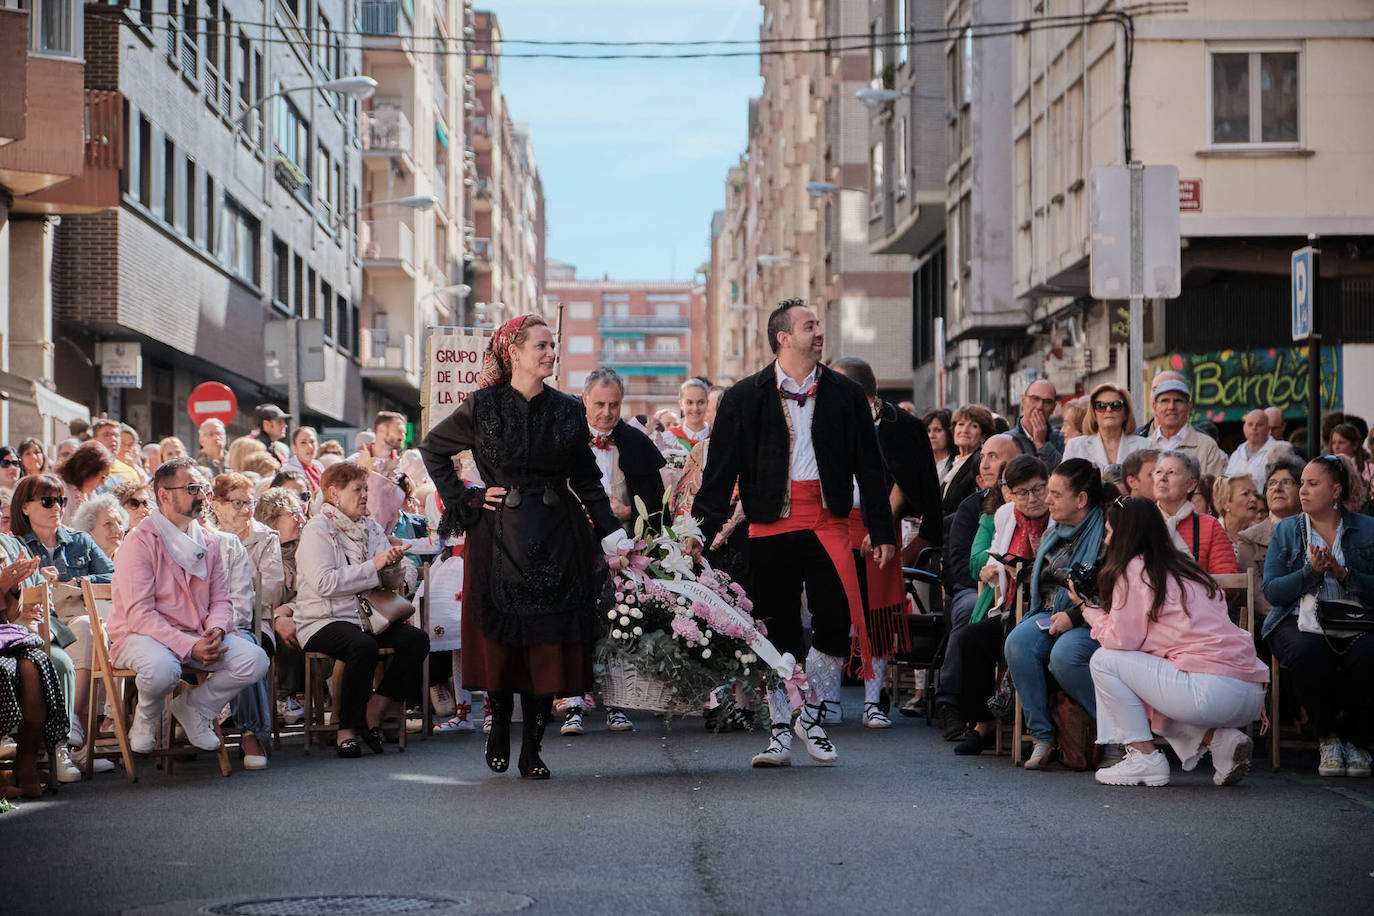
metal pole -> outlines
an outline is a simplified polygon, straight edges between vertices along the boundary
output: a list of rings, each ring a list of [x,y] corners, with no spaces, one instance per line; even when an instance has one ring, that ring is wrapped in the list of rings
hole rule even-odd
[[[1310,303],[1312,328],[1314,332],[1308,340],[1308,458],[1314,458],[1322,453],[1321,430],[1322,407],[1321,394],[1321,339],[1318,307],[1319,303],[1320,252],[1314,248],[1312,255],[1312,271],[1308,283],[1308,298]]]
[[[1127,379],[1135,417],[1144,417],[1143,321],[1144,265],[1144,221],[1143,190],[1144,168],[1143,163],[1136,161],[1128,164],[1130,184],[1131,254],[1128,353]]]
[[[287,356],[286,363],[288,402],[288,411],[290,418],[291,430],[299,429],[301,422],[300,364],[298,317],[287,319],[286,335],[287,339]]]

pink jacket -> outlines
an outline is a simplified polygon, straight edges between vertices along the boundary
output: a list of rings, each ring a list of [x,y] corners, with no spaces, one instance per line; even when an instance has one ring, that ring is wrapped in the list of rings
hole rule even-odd
[[[112,582],[112,607],[107,625],[113,657],[117,656],[125,639],[132,633],[151,637],[170,649],[181,659],[188,658],[195,643],[209,630],[219,628],[226,634],[235,633],[233,607],[228,596],[225,573],[218,550],[207,550],[207,576],[203,580],[185,572],[163,548],[155,527],[150,521],[139,525],[124,538]]]
[[[1144,559],[1137,557],[1130,561],[1124,575],[1115,583],[1111,613],[1086,605],[1082,613],[1091,627],[1091,635],[1106,649],[1144,652],[1166,659],[1179,670],[1187,673],[1220,675],[1258,684],[1269,683],[1268,668],[1257,659],[1253,641],[1248,633],[1230,621],[1223,593],[1219,591],[1209,599],[1205,587],[1187,580],[1180,593],[1179,583],[1171,579],[1157,621],[1150,621],[1148,615],[1155,595],[1143,573]]]

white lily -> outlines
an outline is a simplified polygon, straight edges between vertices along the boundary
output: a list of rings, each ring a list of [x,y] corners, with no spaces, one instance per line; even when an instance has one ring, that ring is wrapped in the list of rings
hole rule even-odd
[[[699,522],[689,515],[683,515],[673,523],[671,529],[679,541],[691,537],[701,541],[702,534]]]
[[[690,578],[692,566],[692,560],[683,553],[675,543],[668,547],[665,555],[660,561],[661,567],[671,573],[677,578]]]

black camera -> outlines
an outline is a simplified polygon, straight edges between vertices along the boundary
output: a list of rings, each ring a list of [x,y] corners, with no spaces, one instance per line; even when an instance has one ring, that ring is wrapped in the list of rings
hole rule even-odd
[[[1066,569],[1057,571],[1066,585],[1071,584],[1079,596],[1086,601],[1095,603],[1099,597],[1098,577],[1099,571],[1098,565],[1084,562],[1079,562]]]

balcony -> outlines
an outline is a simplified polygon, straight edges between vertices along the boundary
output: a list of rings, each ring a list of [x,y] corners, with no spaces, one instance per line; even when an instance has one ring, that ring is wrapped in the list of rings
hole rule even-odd
[[[413,129],[411,123],[404,113],[396,105],[386,104],[362,113],[362,142],[365,160],[379,160],[383,165],[397,159],[409,171],[413,172]]]
[[[38,202],[46,212],[81,213],[116,207],[119,203],[119,174],[123,164],[123,132],[124,128],[123,99],[119,92],[86,89],[85,94],[84,135],[84,169],[79,177],[30,196],[27,200]]]
[[[474,205],[474,210],[481,212],[490,212],[493,204],[495,186],[493,180],[489,177],[478,178],[473,193]]]
[[[474,149],[490,149],[492,144],[493,120],[490,115],[481,114],[472,116],[469,120],[469,138]]]
[[[670,331],[686,332],[690,330],[690,319],[684,316],[631,315],[627,316],[612,316],[604,315],[599,318],[598,328],[601,332],[614,331],[672,332]]]
[[[651,365],[684,366],[690,364],[690,352],[680,350],[630,350],[626,351],[604,350],[600,353],[599,362],[604,365],[616,366],[627,365]]]
[[[0,184],[17,198],[46,189],[82,174],[85,154],[83,62],[30,52],[28,12],[0,8]],[[34,209],[21,200],[15,200],[16,210]]]
[[[370,219],[361,223],[360,240],[360,252],[367,268],[397,267],[413,277],[414,271],[414,241],[412,228],[400,219]]]
[[[364,36],[408,36],[412,34],[413,11],[413,0],[361,0],[360,6],[361,22],[361,31]]]
[[[384,328],[362,328],[360,332],[361,378],[397,398],[413,401],[419,394],[419,380],[415,342],[412,335],[394,333]]]
[[[450,202],[448,194],[448,188],[447,165],[443,163],[438,163],[435,168],[433,174],[433,194],[438,198],[440,210],[446,215],[451,212]]]
[[[472,241],[472,248],[474,259],[479,262],[491,262],[494,256],[493,249],[493,244],[491,238],[474,238]]]
[[[670,398],[676,400],[680,393],[680,384],[676,383],[648,382],[631,379],[626,379],[626,396],[632,398]]]

